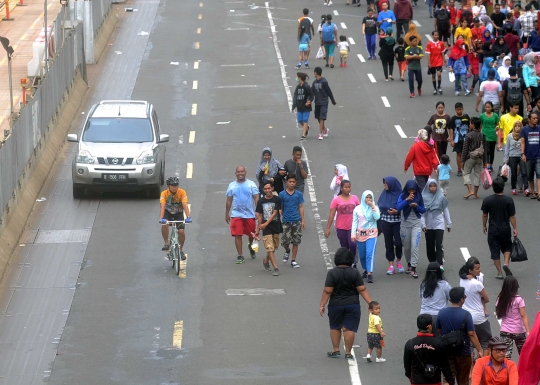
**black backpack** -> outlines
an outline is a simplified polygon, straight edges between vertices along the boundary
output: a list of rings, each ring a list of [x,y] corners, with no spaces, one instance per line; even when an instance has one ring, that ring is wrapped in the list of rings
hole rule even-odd
[[[440,29],[444,29],[449,28],[450,20],[449,13],[450,12],[444,9],[441,9],[436,12],[437,23],[437,27]]]
[[[459,354],[461,350],[465,345],[465,339],[462,333],[466,333],[466,325],[469,314],[467,311],[465,317],[458,330],[454,330],[441,336],[441,340],[448,354],[453,356]]]
[[[300,32],[302,29],[302,27],[305,27],[305,33],[308,34],[311,38],[311,23],[310,19],[306,16],[304,16],[300,23],[299,30]]]
[[[523,91],[521,88],[521,84],[520,79],[508,79],[507,93],[506,98],[511,104],[518,104],[522,102],[523,98]]]

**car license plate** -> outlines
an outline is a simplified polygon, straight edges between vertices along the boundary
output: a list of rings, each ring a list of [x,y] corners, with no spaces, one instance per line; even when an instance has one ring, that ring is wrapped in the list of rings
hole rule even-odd
[[[117,183],[128,182],[128,174],[102,174],[102,180],[106,182],[112,182]]]

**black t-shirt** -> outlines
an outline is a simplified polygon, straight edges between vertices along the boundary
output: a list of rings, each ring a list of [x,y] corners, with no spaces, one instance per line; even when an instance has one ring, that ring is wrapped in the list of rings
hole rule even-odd
[[[336,267],[329,271],[328,271],[325,283],[325,287],[333,287],[334,289],[329,301],[328,306],[341,306],[355,304],[359,304],[359,294],[356,287],[365,285],[359,271],[351,267]]]
[[[485,198],[482,204],[481,210],[482,210],[484,214],[489,214],[489,220],[488,233],[505,233],[511,230],[509,221],[511,217],[515,215],[515,208],[513,199],[507,196],[494,194]]]
[[[508,99],[508,85],[510,81],[514,82],[517,80],[520,82],[521,93],[523,93],[527,88],[525,83],[523,79],[522,78],[518,78],[518,79],[507,79],[503,82],[502,89],[504,91],[503,94],[505,95],[505,99]]]
[[[364,16],[362,23],[365,24],[365,34],[371,34],[369,35],[375,34],[376,36],[377,32],[377,18],[373,17],[366,16],[365,18]]]
[[[491,19],[498,28],[502,28],[505,20],[506,20],[506,14],[502,13],[496,14],[498,13],[492,13],[490,17],[491,17]]]
[[[465,137],[469,130],[469,126],[470,120],[468,114],[464,114],[459,117],[455,115],[450,119],[449,128],[454,130],[454,138],[451,139],[455,142],[461,142],[465,140]]]
[[[397,59],[395,59],[399,62],[405,61],[405,47],[403,46],[397,46],[394,50],[394,54],[397,55]]]
[[[256,208],[256,212],[261,214],[263,218],[263,223],[267,221],[274,212],[276,210],[281,210],[282,206],[282,201],[280,197],[273,195],[272,198],[268,199],[264,196],[260,198],[257,204]],[[272,221],[266,227],[263,231],[263,236],[282,233],[282,228],[279,211]]]
[[[437,10],[434,14],[434,18],[437,19],[437,28],[443,31],[450,28],[451,19],[451,15],[450,12],[446,9],[442,9],[442,8]]]

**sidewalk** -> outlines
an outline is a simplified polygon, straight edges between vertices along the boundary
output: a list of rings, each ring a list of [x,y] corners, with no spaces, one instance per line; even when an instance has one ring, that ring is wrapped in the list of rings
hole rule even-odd
[[[10,13],[10,17],[14,19],[13,21],[2,21],[1,18],[5,17],[5,6],[3,6],[4,0],[0,0],[0,36],[6,37],[10,40],[10,44],[15,51],[12,58],[12,72],[14,107],[15,112],[20,110],[19,104],[22,95],[20,83],[20,79],[27,77],[27,65],[32,57],[32,44],[39,34],[43,27],[44,7],[45,1],[47,2],[48,16],[47,22],[50,26],[60,10],[61,6],[59,0],[24,0],[25,6],[15,6]],[[10,95],[7,56],[5,51],[0,45],[0,140],[4,139],[4,130],[9,129],[10,104]],[[10,0],[10,10],[15,3],[19,3],[19,0]]]

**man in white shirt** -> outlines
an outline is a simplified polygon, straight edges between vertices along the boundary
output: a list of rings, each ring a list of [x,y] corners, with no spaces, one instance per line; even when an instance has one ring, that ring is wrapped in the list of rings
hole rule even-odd
[[[532,6],[528,3],[525,8],[525,13],[518,18],[521,28],[521,36],[522,42],[526,42],[532,31],[534,27],[534,21],[537,20],[537,15],[532,12]]]
[[[493,111],[498,114],[503,106],[503,99],[502,86],[500,82],[495,80],[495,69],[490,69],[488,72],[488,80],[481,83],[480,87],[480,91],[477,98],[476,107],[476,112],[479,112],[479,106],[482,101],[482,112],[486,111],[484,107],[486,102],[490,101],[493,105]]]

